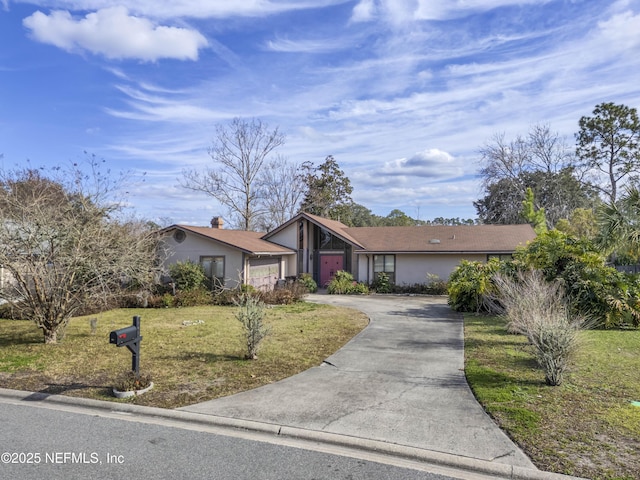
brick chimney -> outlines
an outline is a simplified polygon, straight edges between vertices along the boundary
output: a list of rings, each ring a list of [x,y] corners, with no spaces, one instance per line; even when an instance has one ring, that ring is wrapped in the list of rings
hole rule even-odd
[[[211,228],[219,229],[223,229],[223,219],[220,217],[213,217],[211,221]]]

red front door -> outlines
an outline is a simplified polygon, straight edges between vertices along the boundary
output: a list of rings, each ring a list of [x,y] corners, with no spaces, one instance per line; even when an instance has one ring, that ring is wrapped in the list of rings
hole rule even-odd
[[[336,272],[343,269],[343,255],[320,255],[320,286],[325,287],[333,278]]]

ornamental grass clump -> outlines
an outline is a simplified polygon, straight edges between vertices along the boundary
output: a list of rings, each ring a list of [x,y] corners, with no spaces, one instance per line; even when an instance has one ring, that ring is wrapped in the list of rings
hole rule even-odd
[[[235,301],[237,308],[235,316],[243,325],[247,349],[245,359],[256,359],[258,347],[261,341],[269,334],[270,330],[263,321],[265,314],[265,304],[257,297],[248,293],[241,293]]]
[[[553,386],[560,385],[571,359],[578,347],[579,341],[579,332],[584,326],[584,319],[573,316],[565,297],[564,290],[560,281],[546,282],[541,271],[534,270],[520,273],[514,278],[498,275],[493,279],[498,292],[494,303],[507,320],[507,327],[511,332],[525,335],[534,349],[537,362],[544,371],[546,384]]]

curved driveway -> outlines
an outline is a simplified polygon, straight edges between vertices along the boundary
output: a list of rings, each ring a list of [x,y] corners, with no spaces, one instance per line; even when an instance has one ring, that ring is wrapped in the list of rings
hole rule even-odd
[[[463,321],[461,316],[450,310],[444,298],[397,296],[344,296],[310,295],[307,300],[359,309],[370,317],[371,324],[322,365],[276,383],[238,394],[182,408],[187,411],[296,427],[386,442],[483,460],[530,468],[535,468],[528,458],[493,422],[476,401],[466,382],[464,374]]]

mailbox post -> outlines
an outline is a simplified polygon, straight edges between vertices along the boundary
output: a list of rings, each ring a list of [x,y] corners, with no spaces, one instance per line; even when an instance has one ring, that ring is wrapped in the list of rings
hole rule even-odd
[[[143,337],[140,334],[140,316],[133,316],[133,324],[134,325],[117,330],[111,331],[109,339],[109,343],[114,344],[118,347],[127,347],[132,354],[132,370],[136,376],[139,376],[140,343]]]

